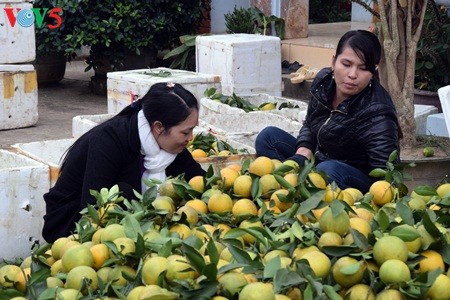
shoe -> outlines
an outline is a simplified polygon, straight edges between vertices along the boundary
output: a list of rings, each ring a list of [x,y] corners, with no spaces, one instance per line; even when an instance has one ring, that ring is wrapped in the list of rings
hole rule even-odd
[[[299,68],[303,66],[303,65],[296,61],[294,62],[291,64],[290,63],[289,70],[291,73],[293,72],[296,72]]]
[[[295,72],[290,74],[292,84],[297,84],[301,83],[306,80],[314,79],[317,74],[320,70],[320,69],[307,66],[302,66]]]
[[[291,73],[290,68],[289,70],[290,65],[289,61],[285,60],[284,61],[283,60],[281,64],[282,70],[282,74],[287,74]]]

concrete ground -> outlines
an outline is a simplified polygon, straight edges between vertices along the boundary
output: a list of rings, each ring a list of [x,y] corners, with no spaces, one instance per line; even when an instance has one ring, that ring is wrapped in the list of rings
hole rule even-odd
[[[38,89],[38,120],[37,124],[31,127],[6,130],[0,130],[0,149],[7,149],[14,144],[68,138],[72,138],[72,118],[79,115],[103,114],[107,113],[107,100],[106,96],[95,95],[90,91],[89,86],[90,77],[93,75],[93,71],[83,72],[86,66],[83,60],[68,62],[64,79],[60,83],[50,86],[40,86]]]

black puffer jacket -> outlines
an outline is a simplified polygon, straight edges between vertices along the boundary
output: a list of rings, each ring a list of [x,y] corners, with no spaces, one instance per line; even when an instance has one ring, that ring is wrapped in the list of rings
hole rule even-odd
[[[313,82],[311,89],[312,96],[308,106],[307,116],[297,139],[297,148],[305,147],[315,153],[316,162],[332,159],[342,161],[357,168],[367,174],[375,168],[385,168],[390,154],[395,150],[399,151],[399,127],[395,107],[390,96],[377,80],[373,79],[371,85],[360,93],[343,101],[336,110],[332,109],[332,96],[335,90],[335,84],[332,78],[331,68],[325,68],[320,71]]]

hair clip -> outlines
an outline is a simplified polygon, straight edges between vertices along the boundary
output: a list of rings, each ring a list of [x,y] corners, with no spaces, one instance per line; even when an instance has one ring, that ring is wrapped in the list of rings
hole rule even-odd
[[[171,88],[175,87],[175,83],[171,82],[169,82],[165,85],[169,88]]]
[[[130,97],[131,107],[135,108],[134,107],[136,106],[135,102],[139,101],[139,95],[135,94],[131,91],[128,93],[130,93]]]

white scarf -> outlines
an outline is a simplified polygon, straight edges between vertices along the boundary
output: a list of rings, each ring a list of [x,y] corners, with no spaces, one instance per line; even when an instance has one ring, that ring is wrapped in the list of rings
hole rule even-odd
[[[151,128],[141,109],[138,113],[138,126],[139,136],[141,144],[141,152],[144,156],[144,164],[145,170],[142,176],[141,187],[142,185],[142,194],[148,189],[148,186],[144,183],[144,179],[157,179],[162,182],[166,179],[166,175],[165,170],[174,160],[176,158],[176,154],[172,154],[160,148],[156,140],[151,131]]]

